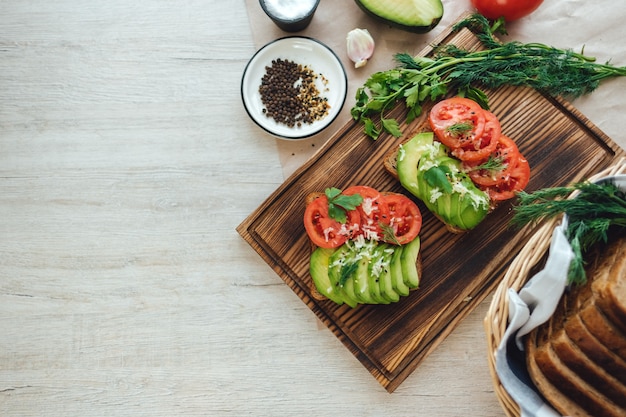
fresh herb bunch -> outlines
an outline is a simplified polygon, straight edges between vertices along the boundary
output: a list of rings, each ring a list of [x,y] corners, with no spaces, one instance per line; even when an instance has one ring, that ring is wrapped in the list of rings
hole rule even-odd
[[[573,284],[581,284],[586,282],[584,255],[595,245],[602,242],[606,243],[609,237],[609,231],[617,229],[621,233],[626,232],[626,193],[619,188],[612,182],[599,183],[581,182],[569,187],[561,187],[547,188],[530,193],[522,192],[518,194],[519,204],[514,209],[513,224],[519,226],[564,214],[568,215],[568,222],[565,233],[574,253],[574,257],[568,272],[568,281]],[[574,198],[565,198],[575,192],[577,193]]]
[[[506,33],[502,20],[496,21],[492,27],[488,20],[480,14],[474,14],[454,25],[453,31],[468,28],[476,35],[485,50],[469,51],[453,45],[443,45],[435,48],[433,57],[413,57],[406,53],[399,53],[394,56],[398,66],[390,70],[374,73],[356,92],[356,102],[351,111],[352,118],[364,124],[364,133],[376,140],[384,130],[396,137],[401,135],[398,120],[384,117],[384,112],[392,108],[397,103],[403,101],[408,110],[407,119],[408,124],[421,114],[423,103],[429,99],[433,101],[447,94],[451,86],[455,86],[458,94],[472,99],[480,103],[483,108],[489,108],[487,95],[475,85],[491,88],[505,85],[526,86],[542,90],[554,96],[577,97],[594,91],[603,79],[626,75],[626,67],[614,67],[610,63],[602,64],[596,63],[594,58],[569,50],[559,49],[539,43],[499,42],[493,35],[497,33]],[[379,126],[370,117],[376,113],[381,117]]]

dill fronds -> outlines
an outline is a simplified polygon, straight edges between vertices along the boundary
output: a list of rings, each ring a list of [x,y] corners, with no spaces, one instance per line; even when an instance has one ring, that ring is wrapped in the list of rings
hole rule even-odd
[[[556,187],[539,190],[532,193],[522,192],[518,193],[519,203],[514,209],[512,224],[518,226],[535,223],[541,220],[564,214],[568,215],[568,224],[565,232],[575,256],[570,266],[568,277],[569,283],[580,284],[586,282],[586,276],[584,268],[585,262],[584,257],[597,243],[607,243],[610,230],[618,229],[621,233],[626,232],[626,193],[612,182],[600,183],[581,182],[569,187]],[[572,193],[576,193],[574,198],[568,198]]]

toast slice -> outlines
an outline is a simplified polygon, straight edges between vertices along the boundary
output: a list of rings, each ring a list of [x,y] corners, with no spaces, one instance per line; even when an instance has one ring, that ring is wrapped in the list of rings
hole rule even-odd
[[[327,300],[327,297],[323,294],[319,292],[313,281],[309,285],[310,294],[315,300],[322,301]],[[305,198],[305,205],[307,206],[320,197],[326,195],[322,192],[313,192],[308,194]],[[416,269],[418,277],[422,277],[422,260],[421,249],[417,256],[416,265]],[[309,241],[310,247],[311,252],[315,251],[317,247],[313,242]],[[399,194],[397,193],[390,192],[385,191],[380,193],[383,195]],[[412,288],[407,288],[407,292],[417,289],[417,287]]]
[[[399,181],[400,180],[398,172],[398,157],[401,147],[413,139],[415,135],[425,132],[430,132],[427,123],[419,126],[409,134],[406,137],[402,142],[388,152],[383,159],[383,167],[393,178]],[[460,228],[448,223],[437,213],[433,211],[430,211],[437,219],[443,223],[448,231],[455,234],[462,234],[467,232],[467,230]],[[489,212],[493,211],[497,205],[494,201],[490,201]]]
[[[403,143],[405,143],[413,137],[417,133],[424,130],[422,129],[418,129],[413,133],[408,135],[406,140],[390,151],[386,154],[383,160],[383,165],[385,170],[395,179],[399,181],[399,178],[397,168],[397,159],[399,150]],[[431,212],[437,219],[443,223],[448,231],[455,234],[460,234],[465,233],[468,231],[449,224],[445,222],[443,218],[436,213],[435,212]]]

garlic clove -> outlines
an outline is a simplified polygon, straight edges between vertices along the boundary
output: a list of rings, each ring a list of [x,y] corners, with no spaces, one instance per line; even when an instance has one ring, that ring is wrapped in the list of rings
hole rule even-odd
[[[348,56],[355,64],[355,68],[359,68],[365,66],[368,60],[373,54],[375,46],[374,40],[367,29],[361,29],[357,28],[350,31],[347,35],[347,50]]]

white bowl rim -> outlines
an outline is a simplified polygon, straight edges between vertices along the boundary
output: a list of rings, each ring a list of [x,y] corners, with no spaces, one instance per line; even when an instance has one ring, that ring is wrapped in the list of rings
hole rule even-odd
[[[258,49],[248,62],[243,73],[240,87],[242,100],[246,111],[252,121],[268,133],[280,139],[293,140],[297,140],[309,138],[319,133],[329,126],[339,116],[347,98],[348,83],[347,74],[339,56],[329,47],[319,40],[309,36],[293,35],[278,38],[269,42],[262,47]],[[310,44],[322,51],[326,51],[326,56],[336,67],[336,73],[338,80],[329,80],[332,82],[337,83],[338,95],[331,111],[326,117],[302,129],[298,132],[295,128],[282,127],[278,127],[274,121],[267,120],[263,120],[264,116],[253,111],[251,102],[246,90],[246,83],[249,82],[248,77],[249,71],[252,66],[258,63],[257,60],[262,53],[282,42],[302,42]],[[328,79],[328,72],[317,71],[313,62],[310,66],[318,75],[321,73]],[[291,129],[295,130],[293,134],[288,133]],[[278,131],[272,127],[277,127]]]

